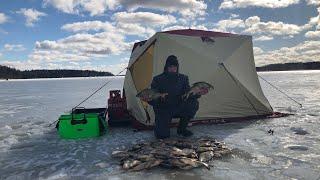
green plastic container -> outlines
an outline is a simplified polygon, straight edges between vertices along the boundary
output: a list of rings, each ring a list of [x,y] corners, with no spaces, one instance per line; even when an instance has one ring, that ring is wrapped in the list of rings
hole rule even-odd
[[[59,118],[58,131],[61,138],[66,139],[75,139],[86,138],[97,137],[102,135],[105,134],[107,130],[107,126],[105,120],[97,113],[83,113],[79,114],[69,114],[61,115]]]

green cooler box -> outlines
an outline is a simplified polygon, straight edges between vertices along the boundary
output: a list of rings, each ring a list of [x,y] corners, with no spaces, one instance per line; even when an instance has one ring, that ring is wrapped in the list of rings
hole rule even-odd
[[[102,135],[106,133],[107,129],[107,125],[105,121],[105,118],[97,113],[80,113],[78,114],[72,113],[69,114],[61,115],[58,122],[57,126],[60,137],[64,139],[73,139],[86,138],[97,137]]]

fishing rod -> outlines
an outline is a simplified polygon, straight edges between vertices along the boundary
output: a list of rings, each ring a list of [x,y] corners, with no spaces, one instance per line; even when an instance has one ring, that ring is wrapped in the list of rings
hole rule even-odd
[[[74,109],[78,107],[90,98],[99,91],[112,81],[112,79],[108,81],[96,90],[90,95],[77,105],[73,108],[71,109]],[[119,73],[114,76],[116,76],[120,75],[123,71],[127,69],[127,67],[125,68],[119,72]]]
[[[283,94],[288,98],[300,106],[300,108],[302,108],[302,104],[297,101],[288,95],[277,87],[262,77],[258,74],[258,78],[259,77],[274,88]]]
[[[74,109],[78,107],[89,99],[95,94],[103,88],[113,80],[114,79],[111,79],[105,83],[97,89],[91,94],[77,105],[71,109]],[[121,73],[125,71],[128,67],[125,67],[125,68],[115,75],[116,76],[120,75]],[[51,123],[50,123],[48,127],[50,127],[50,126],[58,121],[59,121],[59,119],[55,121]]]

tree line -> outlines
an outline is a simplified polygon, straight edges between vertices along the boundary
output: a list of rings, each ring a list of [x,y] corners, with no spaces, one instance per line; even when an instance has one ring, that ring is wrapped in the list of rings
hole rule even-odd
[[[257,71],[282,71],[299,70],[320,70],[320,62],[308,62],[302,63],[303,62],[299,63],[292,63],[276,64],[272,64],[256,68]]]
[[[85,77],[106,76],[113,76],[113,74],[109,72],[104,72],[89,70],[67,70],[63,69],[55,70],[26,70],[22,71],[17,69],[1,65],[0,66],[0,79],[22,79],[43,78],[54,78],[75,77]]]

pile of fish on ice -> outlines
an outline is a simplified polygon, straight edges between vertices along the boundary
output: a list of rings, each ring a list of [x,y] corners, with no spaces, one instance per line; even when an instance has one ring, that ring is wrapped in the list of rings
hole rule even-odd
[[[174,168],[185,169],[190,169],[198,167],[204,167],[208,169],[211,167],[210,163],[215,159],[230,154],[231,150],[222,142],[220,142],[213,138],[207,137],[206,138],[190,139],[169,139],[159,140],[151,142],[145,142],[137,144],[128,149],[121,151],[116,151],[112,152],[112,157],[120,159],[120,164],[124,170],[134,171],[138,171],[146,169],[150,169],[154,167]]]

